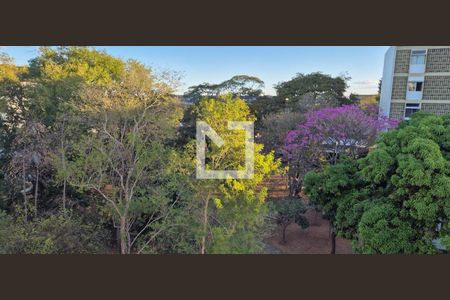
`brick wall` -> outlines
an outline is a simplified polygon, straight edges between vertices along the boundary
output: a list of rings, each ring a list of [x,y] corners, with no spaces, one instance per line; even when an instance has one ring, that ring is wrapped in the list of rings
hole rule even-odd
[[[409,71],[410,56],[411,50],[397,50],[396,55],[395,66],[394,73],[408,73]]]
[[[403,103],[391,103],[390,112],[390,118],[400,120],[404,118],[404,112],[405,104]]]
[[[423,91],[423,99],[430,100],[450,100],[450,76],[425,76]]]
[[[392,95],[392,99],[404,99],[406,98],[406,94],[407,84],[408,77],[404,76],[394,76],[393,80]]]
[[[422,103],[421,108],[422,111],[424,111],[432,113],[438,115],[450,115],[450,103]]]
[[[450,72],[450,48],[440,48],[438,49],[428,49],[427,53],[426,68],[426,72]]]

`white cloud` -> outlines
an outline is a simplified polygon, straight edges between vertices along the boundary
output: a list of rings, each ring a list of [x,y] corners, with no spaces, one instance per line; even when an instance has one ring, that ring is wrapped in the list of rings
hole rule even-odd
[[[352,81],[349,83],[349,87],[347,93],[364,94],[376,94],[378,91],[378,80],[359,80],[357,81]]]

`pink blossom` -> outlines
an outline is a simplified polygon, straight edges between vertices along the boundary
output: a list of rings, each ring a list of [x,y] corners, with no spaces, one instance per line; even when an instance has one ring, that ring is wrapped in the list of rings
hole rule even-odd
[[[284,152],[287,158],[291,159],[296,151],[304,151],[308,150],[318,151],[323,150],[328,147],[345,148],[365,147],[370,146],[374,143],[379,132],[385,130],[396,127],[399,122],[385,117],[379,116],[377,107],[368,105],[361,107],[357,105],[345,105],[338,107],[333,107],[325,108],[309,112],[302,123],[298,124],[296,129],[289,131],[286,136],[285,143]]]

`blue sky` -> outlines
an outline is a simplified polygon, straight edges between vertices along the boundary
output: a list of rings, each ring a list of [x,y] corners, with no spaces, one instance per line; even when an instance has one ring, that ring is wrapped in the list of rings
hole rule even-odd
[[[384,54],[388,47],[384,46],[319,46],[302,46],[296,47],[288,46],[177,46],[110,46],[96,48],[104,50],[113,55],[124,59],[133,58],[142,62],[158,71],[171,70],[179,72],[183,75],[182,82],[179,92],[183,92],[190,86],[205,82],[218,83],[238,74],[245,74],[260,77],[265,83],[265,93],[271,95],[275,94],[273,86],[279,82],[288,80],[298,73],[308,73],[318,71],[335,76],[346,73],[352,78],[348,92],[364,94],[372,94],[377,92],[378,81],[382,76]],[[38,54],[38,47],[30,46],[7,46],[0,49],[15,58],[17,64],[26,64],[28,60]]]

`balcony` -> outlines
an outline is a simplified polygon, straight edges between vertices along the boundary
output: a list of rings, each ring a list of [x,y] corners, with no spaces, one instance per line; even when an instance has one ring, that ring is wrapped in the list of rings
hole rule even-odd
[[[423,90],[424,80],[424,76],[409,76],[408,79],[406,95],[406,100],[413,100],[418,101],[422,100]]]
[[[409,70],[409,73],[417,74],[418,73],[425,73],[426,59],[426,50],[412,50],[411,54]]]
[[[409,73],[414,74],[414,73],[416,74],[421,73],[425,73],[425,65],[424,63],[422,64],[410,64],[409,71]]]
[[[408,90],[406,94],[406,100],[422,100],[422,96],[423,92],[421,91],[410,91]]]

